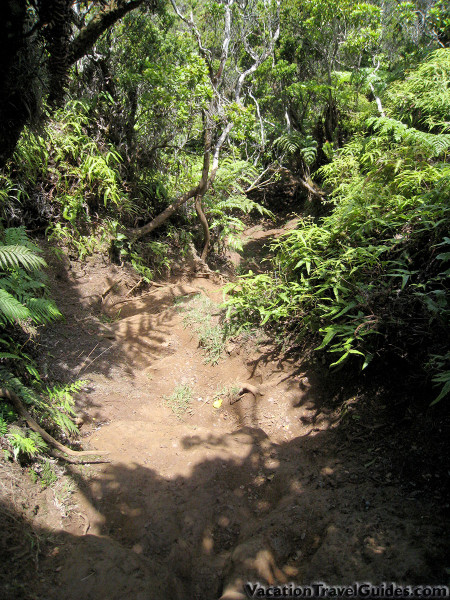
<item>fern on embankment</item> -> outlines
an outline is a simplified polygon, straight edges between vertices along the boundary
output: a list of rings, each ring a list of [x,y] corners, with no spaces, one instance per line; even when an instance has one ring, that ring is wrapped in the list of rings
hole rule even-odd
[[[366,133],[357,135],[336,154],[332,162],[320,169],[321,176],[330,191],[331,213],[319,222],[305,219],[297,230],[290,232],[274,245],[277,252],[276,275],[249,275],[230,287],[229,314],[241,320],[279,323],[300,335],[308,332],[322,336],[319,349],[325,349],[335,357],[332,365],[337,366],[353,356],[359,358],[363,369],[376,358],[395,352],[420,372],[427,371],[441,390],[435,401],[440,400],[450,392],[450,356],[448,352],[450,313],[449,285],[450,265],[450,167],[447,156],[450,145],[449,124],[443,116],[441,105],[450,108],[450,49],[435,51],[425,64],[388,90],[386,111],[389,116],[368,119]],[[405,96],[408,100],[409,113],[405,109]]]
[[[38,227],[47,226],[50,238],[60,241],[72,249],[82,258],[98,249],[100,242],[108,240],[114,228],[111,222],[133,208],[120,174],[121,157],[112,145],[98,139],[91,133],[96,126],[92,114],[92,108],[88,102],[69,100],[63,109],[55,113],[52,119],[48,121],[40,134],[25,130],[18,144],[13,157],[4,173],[0,175],[0,198],[3,218],[11,223],[36,221]]]
[[[37,327],[55,320],[61,316],[53,300],[48,298],[43,269],[46,265],[38,247],[29,240],[24,227],[2,229],[0,233],[0,386],[16,393],[31,412],[35,413],[36,417],[67,433],[75,432],[75,426],[71,417],[74,415],[72,394],[80,389],[83,382],[62,386],[50,387],[44,384],[32,358],[25,349],[24,338],[33,339],[37,332]],[[37,433],[16,426],[17,416],[9,404],[0,398],[0,437],[7,441],[6,446],[12,449],[15,457],[22,453],[32,457],[45,449],[46,445]]]

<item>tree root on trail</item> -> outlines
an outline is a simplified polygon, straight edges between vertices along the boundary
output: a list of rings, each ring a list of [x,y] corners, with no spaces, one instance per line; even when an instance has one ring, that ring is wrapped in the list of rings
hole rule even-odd
[[[80,516],[84,522],[83,532],[82,534],[83,536],[86,535],[90,528],[90,522],[89,518],[86,514],[81,512],[77,512],[76,514]]]
[[[20,416],[26,420],[30,428],[41,435],[43,439],[59,451],[68,455],[82,458],[86,456],[98,456],[110,453],[106,451],[79,451],[73,450],[59,442],[44,430],[40,426],[31,416],[26,409],[21,400],[15,392],[0,387],[0,398],[3,398],[9,401]],[[57,458],[61,458],[67,460],[64,456],[57,456]]]
[[[122,281],[122,279],[119,279],[111,284],[109,287],[104,290],[100,297],[101,297],[101,302],[104,302],[107,295],[112,291],[114,287],[119,285]]]
[[[139,300],[152,294],[156,291],[154,289],[139,296],[129,297],[129,293],[135,288],[132,288],[128,294],[126,294],[125,298],[117,301],[110,305],[109,308],[112,308],[118,305],[125,303]],[[163,283],[165,284],[155,282],[151,282],[151,286],[156,288],[160,288],[169,287],[173,286],[175,284],[169,283]]]
[[[260,388],[247,383],[248,384],[240,384],[240,388],[236,395],[231,399],[230,404],[233,404],[240,400],[243,394],[247,393],[251,393],[256,400],[258,396],[264,395]]]

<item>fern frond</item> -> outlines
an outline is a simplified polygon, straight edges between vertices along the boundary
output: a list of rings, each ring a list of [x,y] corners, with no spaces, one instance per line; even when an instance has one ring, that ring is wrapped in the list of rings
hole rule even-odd
[[[30,310],[20,302],[17,299],[4,289],[0,288],[0,321],[4,323],[8,322],[11,323],[17,323],[21,321],[24,321],[30,317]]]
[[[47,445],[39,434],[30,430],[26,436],[19,427],[12,427],[8,436],[10,442],[13,449],[14,456],[16,461],[20,453],[30,456],[34,456],[47,447]]]
[[[382,136],[391,136],[398,143],[402,142],[417,147],[427,154],[430,158],[436,158],[442,155],[450,149],[450,134],[435,134],[421,131],[412,127],[409,127],[402,122],[395,119],[384,117],[373,117],[367,120],[367,124],[372,127]]]
[[[35,252],[41,252],[29,239],[24,226],[20,226],[16,227],[6,228],[2,233],[2,241],[5,246],[22,246],[27,248]]]
[[[305,137],[297,131],[293,131],[283,135],[276,139],[274,143],[277,146],[284,152],[291,155],[297,152],[301,154],[303,159],[307,165],[312,165],[316,159],[318,143],[313,137],[309,135]]]
[[[30,295],[30,293],[34,294],[45,289],[45,284],[37,279],[36,277],[30,277],[23,269],[15,269],[13,273],[7,277],[0,278],[0,287],[14,294],[19,301],[23,302],[26,297]]]
[[[279,137],[274,141],[274,145],[278,146],[282,151],[288,154],[293,154],[301,149],[303,142],[303,136],[299,132],[295,131],[283,135]]]
[[[30,319],[37,323],[46,323],[51,322],[61,317],[61,314],[53,301],[45,298],[30,298],[26,300],[26,305],[29,310]]]
[[[36,255],[34,251],[27,247],[22,245],[9,245],[1,246],[0,244],[0,268],[5,269],[17,267],[21,266],[26,269],[31,271],[39,269],[46,266],[46,263],[44,259]]]
[[[41,406],[45,405],[42,399],[36,391],[22,383],[19,378],[4,367],[0,366],[0,383],[2,387],[6,387],[16,392],[26,404],[30,405]]]

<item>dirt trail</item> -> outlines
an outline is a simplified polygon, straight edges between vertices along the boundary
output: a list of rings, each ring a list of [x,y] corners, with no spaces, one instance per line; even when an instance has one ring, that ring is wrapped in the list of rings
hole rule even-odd
[[[96,296],[124,274],[120,269],[94,262],[84,268],[62,266],[53,283],[66,321],[50,327],[44,342],[52,375],[69,380],[79,377],[90,381],[79,401],[83,447],[110,451],[110,464],[68,468],[79,487],[75,497],[77,509],[51,531],[56,548],[43,563],[45,599],[86,600],[209,600],[242,598],[242,583],[248,580],[271,583],[324,581],[331,583],[396,581],[410,583],[442,582],[442,560],[445,531],[429,503],[409,494],[390,474],[376,469],[377,447],[371,430],[361,430],[355,438],[343,435],[337,413],[325,399],[319,373],[306,373],[294,358],[276,356],[265,340],[248,340],[246,348],[230,348],[216,366],[206,364],[193,327],[186,327],[175,299],[200,293],[220,303],[221,287],[205,278],[180,278],[140,299],[122,303],[99,319],[94,307]],[[258,385],[265,394],[257,399],[248,393],[232,406],[225,401],[218,410],[211,405],[218,391],[237,382]],[[189,384],[194,391],[191,410],[179,420],[163,400],[180,384]],[[113,297],[116,301],[126,290],[125,286]]]

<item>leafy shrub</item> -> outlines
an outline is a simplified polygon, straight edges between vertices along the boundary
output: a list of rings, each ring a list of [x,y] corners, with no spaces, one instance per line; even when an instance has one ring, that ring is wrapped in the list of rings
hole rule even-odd
[[[20,454],[24,454],[30,457],[33,457],[44,450],[47,446],[39,434],[33,431],[28,431],[24,433],[19,427],[11,427],[7,436],[13,449],[14,458],[17,459]]]
[[[29,239],[23,227],[3,229],[0,233],[0,342],[3,348],[0,354],[0,386],[15,392],[29,409],[42,419],[68,434],[77,430],[73,422],[74,406],[73,393],[77,393],[85,382],[80,381],[66,385],[46,386],[42,381],[32,357],[23,349],[23,345],[20,341],[25,334],[29,338],[35,336],[38,326],[53,321],[61,316],[54,302],[48,297],[43,269],[47,265],[40,255],[40,251]],[[0,402],[0,435],[7,436],[16,458],[22,453],[32,457],[43,450],[45,446],[39,435],[32,432],[25,432],[9,425],[17,418],[11,406],[5,402]]]
[[[49,226],[51,237],[66,244],[82,258],[97,249],[95,237],[105,237],[110,233],[108,223],[99,226],[99,216],[123,214],[134,209],[120,174],[122,158],[112,146],[91,133],[95,128],[90,103],[86,101],[76,101],[70,100],[47,124],[41,135],[27,131],[22,135],[7,173],[0,177],[0,198],[3,202],[3,211],[9,221],[24,220],[25,213],[28,221],[34,218],[31,213],[40,213],[40,226],[43,222]],[[100,229],[94,238],[92,234],[96,229]]]
[[[245,228],[245,224],[238,215],[247,214],[255,210],[261,215],[272,216],[271,212],[263,206],[247,197],[245,190],[258,176],[257,170],[248,161],[237,160],[232,157],[227,157],[220,164],[213,187],[206,194],[204,198],[205,213],[210,221],[210,227],[213,233],[213,240],[217,245],[218,252],[224,245],[239,250],[243,250],[240,235]]]
[[[275,276],[252,274],[229,286],[229,312],[242,320],[258,320],[263,323],[280,322],[301,334],[306,331],[321,335],[322,341],[318,347],[335,355],[334,367],[352,356],[360,357],[363,369],[375,358],[392,351],[423,364],[428,351],[428,363],[434,383],[444,384],[436,402],[449,393],[447,342],[450,311],[448,288],[450,240],[446,235],[450,229],[450,167],[447,160],[450,136],[444,132],[448,126],[437,107],[450,102],[450,89],[447,84],[450,70],[449,50],[432,53],[429,60],[399,84],[394,85],[388,95],[390,117],[369,118],[367,135],[357,135],[335,155],[333,161],[320,169],[320,174],[331,191],[332,212],[319,223],[304,218],[299,229],[288,233],[274,245],[277,255]],[[428,108],[412,122],[403,122],[404,105],[401,94],[414,98],[417,106]],[[427,127],[426,131],[416,128],[414,124]],[[426,77],[441,78],[430,82]]]

